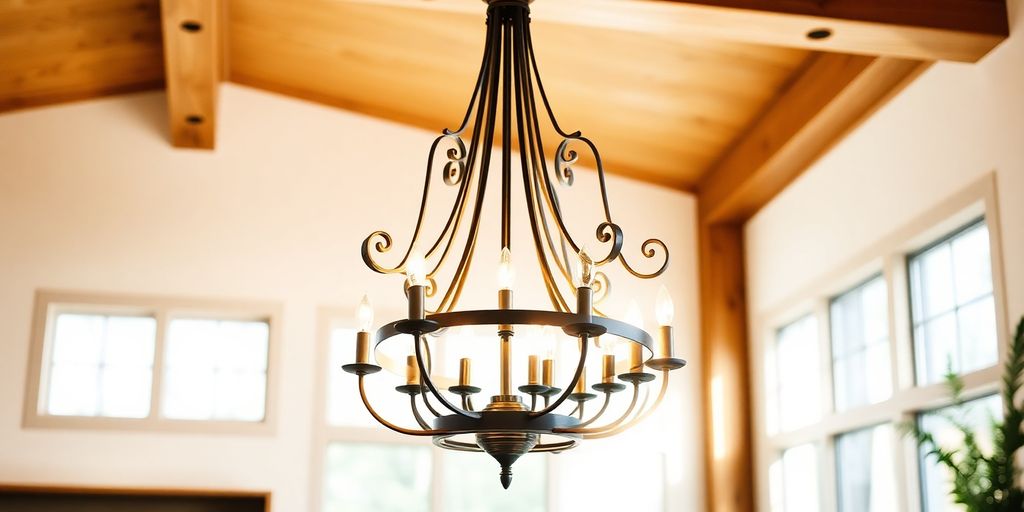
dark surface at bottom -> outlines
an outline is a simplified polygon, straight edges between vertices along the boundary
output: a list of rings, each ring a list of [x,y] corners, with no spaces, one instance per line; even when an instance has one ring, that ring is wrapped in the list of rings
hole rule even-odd
[[[129,496],[123,495],[20,492],[0,492],[0,511],[7,512],[244,512],[265,512],[264,498],[256,497],[242,497],[133,495]]]

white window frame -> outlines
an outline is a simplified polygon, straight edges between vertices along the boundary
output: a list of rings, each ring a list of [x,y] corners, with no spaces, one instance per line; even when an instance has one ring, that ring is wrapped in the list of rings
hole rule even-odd
[[[37,290],[35,298],[26,389],[23,412],[23,428],[137,430],[258,435],[273,435],[276,428],[276,418],[281,318],[281,305],[262,302],[111,294],[50,290]],[[57,314],[76,312],[86,314],[148,316],[157,319],[149,415],[143,419],[95,416],[48,415],[42,408],[45,403],[49,355]],[[163,370],[166,348],[166,336],[171,320],[176,318],[205,318],[223,320],[263,321],[268,323],[269,330],[264,418],[260,421],[226,420],[189,420],[161,417]]]
[[[811,443],[818,447],[820,511],[838,511],[835,440],[838,435],[884,423],[898,424],[916,420],[919,414],[952,404],[946,383],[916,386],[907,256],[984,216],[989,233],[999,361],[995,365],[961,375],[965,385],[963,396],[969,400],[999,392],[1001,368],[1006,358],[1010,330],[1006,308],[1001,237],[995,175],[990,173],[897,230],[866,251],[767,312],[753,319],[751,347],[756,481],[759,508],[771,511],[769,468],[786,448]],[[834,405],[832,350],[828,305],[832,299],[880,272],[885,280],[888,291],[888,317],[893,390],[889,400],[836,413]],[[778,329],[810,312],[818,318],[821,362],[822,416],[818,423],[794,431],[768,434],[766,421],[767,408],[773,402],[765,385],[767,365],[774,364],[775,335]],[[902,510],[920,510],[922,505],[917,445],[894,428],[894,446],[900,447],[895,466],[898,508]]]

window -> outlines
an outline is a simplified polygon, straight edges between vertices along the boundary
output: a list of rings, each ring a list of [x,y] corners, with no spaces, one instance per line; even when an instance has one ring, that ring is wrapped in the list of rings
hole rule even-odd
[[[820,417],[820,383],[817,320],[815,316],[809,315],[779,329],[776,339],[776,369],[778,416],[778,427],[783,431],[789,431],[815,422]]]
[[[917,380],[922,384],[940,382],[950,367],[955,373],[965,373],[994,365],[998,358],[989,235],[986,223],[979,220],[909,258],[910,284],[917,372]]]
[[[546,508],[547,486],[547,463],[550,456],[545,454],[528,454],[520,458],[513,466],[513,482],[508,490],[503,489],[499,481],[500,468],[495,460],[485,454],[438,450],[443,462],[443,506],[441,510],[448,512],[544,512]]]
[[[327,449],[325,474],[326,472],[323,512],[371,511],[378,512],[428,512],[430,508],[431,456],[430,447],[424,446],[369,444],[331,443]]]
[[[43,409],[46,414],[57,416],[96,416],[120,418],[144,418],[150,414],[151,388],[156,330],[156,320],[152,317],[70,313],[56,314],[48,368],[48,383]]]
[[[980,446],[985,450],[991,449],[992,444],[991,433],[991,419],[1001,416],[1002,410],[1002,400],[997,394],[965,403],[959,407],[948,407],[920,415],[919,424],[921,429],[932,434],[939,445],[948,448],[961,446],[963,441],[962,435],[950,420],[950,418],[972,429]],[[963,510],[962,506],[954,504],[949,495],[952,478],[950,472],[921,450],[919,463],[922,479],[923,509],[928,512],[958,511]]]
[[[269,331],[269,325],[264,321],[243,321],[181,318],[171,320],[168,333],[165,363],[165,391],[162,410],[163,417],[174,419],[261,421],[264,417]]]
[[[38,292],[27,402],[25,421],[27,426],[130,428],[213,428],[213,422],[241,425],[247,423],[266,428],[271,340],[271,322],[276,313],[273,307],[169,299],[102,296]]]
[[[771,511],[776,512],[816,512],[820,510],[820,502],[818,472],[818,460],[817,449],[812,443],[787,449],[773,465],[770,471],[772,502]]]
[[[888,398],[892,392],[890,353],[888,334],[887,291],[885,281],[880,275],[834,299],[830,303],[830,313],[835,407],[838,412],[864,405],[878,403]]]
[[[840,435],[836,440],[836,464],[839,512],[872,512],[895,511],[899,509],[895,490],[895,461],[892,455],[895,451],[895,433],[891,424],[884,424]]]
[[[993,177],[981,181],[909,225],[874,243],[874,251],[815,281],[799,295],[758,316],[750,357],[763,365],[752,365],[752,382],[765,382],[764,388],[754,386],[757,458],[760,508],[781,512],[811,510],[827,512],[960,511],[949,502],[950,476],[935,460],[918,451],[898,426],[913,420],[947,446],[962,446],[963,439],[947,420],[951,416],[979,430],[983,447],[989,443],[989,418],[1000,415],[1000,399],[993,395],[956,408],[944,377],[948,368],[964,376],[963,396],[976,397],[992,394],[1001,385],[1000,348],[1010,337],[1001,313],[1005,303],[999,264],[1000,236],[987,228],[998,224]],[[818,356],[828,350],[826,361],[819,369]]]

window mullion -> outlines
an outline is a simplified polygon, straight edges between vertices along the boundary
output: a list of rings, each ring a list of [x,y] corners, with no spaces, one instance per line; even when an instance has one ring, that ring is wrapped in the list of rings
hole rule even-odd
[[[164,376],[164,363],[166,332],[169,327],[169,316],[167,310],[162,308],[155,311],[156,325],[156,334],[152,367],[150,411],[147,420],[155,423],[160,421],[160,409],[162,397],[162,387]]]
[[[909,283],[906,258],[902,255],[891,255],[885,259],[885,268],[884,272],[888,291],[888,319],[890,342],[890,353],[894,386],[894,393],[914,387],[915,381],[914,346],[910,305]]]

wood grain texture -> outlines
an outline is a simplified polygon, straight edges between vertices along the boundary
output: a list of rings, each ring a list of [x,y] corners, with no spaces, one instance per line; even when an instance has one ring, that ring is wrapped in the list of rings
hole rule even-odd
[[[749,366],[748,362],[743,230],[741,224],[711,224],[702,219],[699,223],[699,264],[701,280],[701,305],[703,406],[705,425],[705,468],[708,510],[716,512],[751,512],[756,502],[754,494]]]
[[[698,187],[700,199],[699,208],[702,217],[711,222],[744,222],[811,165],[817,159],[927,67],[930,63],[903,59],[835,54],[819,54],[814,57],[737,142],[702,178]]]
[[[88,2],[73,1],[0,2],[0,112],[81,99],[160,88],[163,82],[159,0],[93,0]]]
[[[1005,0],[784,0],[768,2],[760,0],[545,0],[532,5],[533,17],[539,21],[604,29],[633,31],[681,42],[690,37],[711,38],[745,43],[877,56],[889,56],[925,60],[946,60],[976,62],[1008,36],[1008,18]],[[464,0],[348,0],[346,1],[440,11],[474,13],[480,7]],[[808,39],[808,32],[822,28],[831,29],[831,37],[820,40]]]
[[[535,23],[533,30],[541,73],[560,124],[568,130],[580,129],[598,145],[608,171],[678,188],[689,188],[748,125],[806,58],[805,51],[690,38],[671,41],[634,32]],[[472,14],[419,10],[321,0],[248,0],[232,4],[230,15],[230,80],[438,131],[458,122],[465,111],[482,54],[484,30],[483,4],[464,2],[474,7]],[[549,156],[560,141],[550,129],[543,134]]]
[[[223,41],[221,31],[223,7],[221,0],[162,0],[161,5],[168,109],[172,144],[178,147],[204,149],[213,149],[215,144],[217,95],[222,73],[222,59]]]

